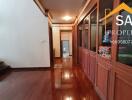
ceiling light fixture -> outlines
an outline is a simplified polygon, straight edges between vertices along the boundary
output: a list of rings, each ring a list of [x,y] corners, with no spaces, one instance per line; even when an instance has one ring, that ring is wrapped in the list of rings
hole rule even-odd
[[[63,19],[67,21],[71,20],[73,18],[69,16],[64,16]]]

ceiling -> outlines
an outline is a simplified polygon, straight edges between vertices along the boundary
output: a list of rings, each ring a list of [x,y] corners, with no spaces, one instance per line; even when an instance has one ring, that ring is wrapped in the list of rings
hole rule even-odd
[[[44,8],[48,9],[50,14],[52,18],[52,23],[73,23],[75,21],[76,17],[77,16],[78,16],[81,10],[85,4],[87,0],[41,0],[41,1],[43,4]],[[65,16],[67,16],[67,15],[71,17],[72,17],[72,19],[68,21],[66,21],[62,18]]]

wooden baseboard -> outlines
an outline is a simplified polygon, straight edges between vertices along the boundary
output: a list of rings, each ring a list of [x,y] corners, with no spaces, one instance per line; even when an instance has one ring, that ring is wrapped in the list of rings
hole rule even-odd
[[[47,71],[52,69],[54,67],[29,67],[25,68],[11,68],[12,71]]]
[[[54,57],[54,59],[61,59],[61,57]]]

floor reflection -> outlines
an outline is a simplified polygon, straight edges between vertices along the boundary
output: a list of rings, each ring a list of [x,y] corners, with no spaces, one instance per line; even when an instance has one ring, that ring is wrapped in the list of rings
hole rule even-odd
[[[87,79],[80,68],[78,67],[72,67],[72,59],[70,58],[66,58],[64,59],[56,59],[55,61],[55,65],[53,75],[54,78],[53,82],[54,80],[53,84],[54,100],[99,100],[99,99],[91,84]]]
[[[88,81],[86,77],[80,68],[81,67],[73,67],[71,58],[59,59],[55,61],[55,65],[54,69],[49,69],[45,70],[41,69],[36,69],[30,70],[32,69],[26,70],[28,69],[23,70],[19,69],[14,71],[14,70],[5,78],[1,81],[0,82],[0,100],[99,100],[99,99],[90,82],[91,81]]]

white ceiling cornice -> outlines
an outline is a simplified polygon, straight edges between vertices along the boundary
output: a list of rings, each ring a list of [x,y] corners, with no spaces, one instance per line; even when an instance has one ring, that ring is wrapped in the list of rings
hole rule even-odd
[[[39,8],[44,15],[46,16],[46,12],[39,0],[33,0]]]

